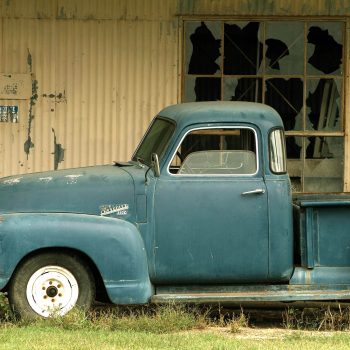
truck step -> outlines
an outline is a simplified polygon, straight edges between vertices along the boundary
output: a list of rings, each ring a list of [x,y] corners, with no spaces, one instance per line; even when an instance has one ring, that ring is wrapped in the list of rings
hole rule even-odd
[[[226,304],[244,302],[276,302],[280,301],[287,302],[291,301],[324,300],[345,300],[350,299],[350,285],[334,285],[330,286],[318,285],[259,285],[255,286],[238,286],[182,287],[163,287],[157,288],[156,293],[151,300],[154,303],[180,302],[193,303],[221,303]]]

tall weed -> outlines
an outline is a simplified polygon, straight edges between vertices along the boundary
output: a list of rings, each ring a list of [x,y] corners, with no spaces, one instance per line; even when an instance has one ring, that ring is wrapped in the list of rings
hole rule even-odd
[[[310,309],[306,308],[301,310],[290,308],[285,311],[282,315],[283,319],[283,326],[288,329],[309,330],[341,331],[350,330],[350,308],[348,307],[343,308],[338,304],[338,309],[330,308],[329,306],[325,308],[312,308]]]
[[[12,312],[11,308],[8,301],[6,293],[4,293],[0,292],[0,321],[5,322],[9,322],[14,321],[14,316]]]

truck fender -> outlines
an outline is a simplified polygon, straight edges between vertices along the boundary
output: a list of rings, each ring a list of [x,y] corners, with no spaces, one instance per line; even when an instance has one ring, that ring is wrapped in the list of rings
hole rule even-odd
[[[22,213],[18,214],[1,214],[0,219],[0,289],[4,288],[20,261],[28,255],[36,251],[49,248],[61,249],[73,249],[81,252],[91,259],[100,273],[110,299],[113,303],[122,304],[134,304],[147,303],[152,295],[152,286],[149,278],[147,258],[143,240],[136,226],[120,219],[81,214],[59,213]]]

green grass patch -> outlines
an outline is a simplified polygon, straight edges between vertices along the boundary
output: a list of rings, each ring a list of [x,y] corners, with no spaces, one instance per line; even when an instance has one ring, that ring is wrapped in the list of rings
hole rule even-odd
[[[63,349],[67,350],[74,349],[182,349],[301,349],[350,349],[350,332],[343,332],[350,329],[350,313],[348,308],[334,310],[329,308],[306,310],[287,309],[283,314],[279,329],[266,329],[255,327],[248,314],[241,310],[234,312],[220,308],[202,308],[180,304],[140,307],[126,307],[96,308],[88,313],[75,308],[65,316],[61,316],[35,320],[15,319],[10,309],[5,295],[0,294],[0,349]]]
[[[185,305],[163,305],[158,307],[118,308],[118,307],[105,310],[86,312],[81,311],[78,309],[74,309],[65,316],[61,317],[52,317],[48,319],[40,319],[36,321],[29,321],[23,320],[17,323],[17,325],[35,325],[41,328],[52,327],[61,328],[65,330],[80,330],[82,329],[116,331],[129,331],[153,333],[158,334],[176,332],[195,329],[201,329],[207,326],[207,321],[202,313],[194,309],[189,310]]]
[[[0,342],[2,350],[13,349],[63,349],[67,350],[74,349],[81,349],[88,350],[97,349],[101,350],[108,349],[179,349],[183,350],[192,349],[262,349],[266,350],[273,349],[296,349],[311,350],[334,349],[341,350],[350,348],[350,335],[346,333],[333,333],[329,335],[324,335],[319,331],[317,335],[309,336],[301,333],[297,333],[275,339],[238,338],[240,336],[229,332],[216,332],[212,330],[191,331],[172,333],[164,333],[160,334],[130,330],[125,330],[83,329],[69,330],[58,327],[39,327],[35,324],[24,327],[0,328]]]

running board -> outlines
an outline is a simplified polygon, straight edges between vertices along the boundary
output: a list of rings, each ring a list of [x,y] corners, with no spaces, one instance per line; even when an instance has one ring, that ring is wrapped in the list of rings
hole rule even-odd
[[[224,304],[246,302],[275,302],[310,301],[333,300],[343,300],[350,299],[350,285],[334,285],[330,286],[314,285],[259,285],[255,286],[224,286],[180,287],[160,287],[156,288],[156,293],[151,299],[152,303],[184,302],[187,303],[220,303]]]

